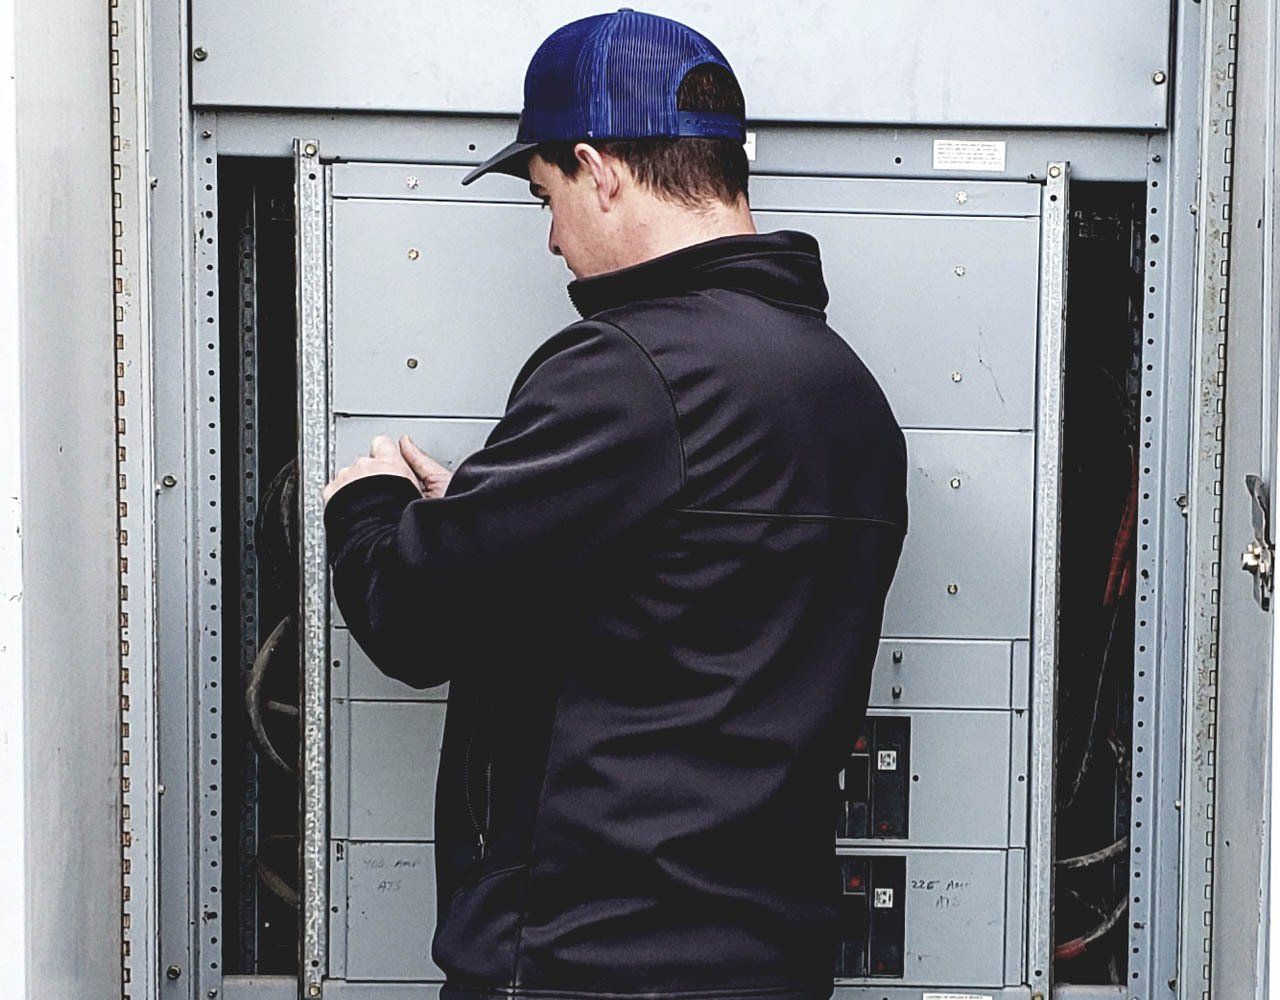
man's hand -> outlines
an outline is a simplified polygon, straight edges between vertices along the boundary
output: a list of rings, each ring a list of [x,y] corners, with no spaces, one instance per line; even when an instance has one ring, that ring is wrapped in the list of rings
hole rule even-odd
[[[419,481],[424,497],[434,499],[443,497],[453,474],[420,449],[407,434],[400,438],[399,443],[401,456],[408,464]]]
[[[398,446],[388,436],[380,435],[371,440],[370,455],[357,457],[352,464],[340,470],[331,482],[323,488],[322,497],[325,504],[343,486],[357,479],[380,474],[394,474],[409,479],[428,498],[438,498],[444,495],[452,474],[415,445],[407,434],[402,436]]]

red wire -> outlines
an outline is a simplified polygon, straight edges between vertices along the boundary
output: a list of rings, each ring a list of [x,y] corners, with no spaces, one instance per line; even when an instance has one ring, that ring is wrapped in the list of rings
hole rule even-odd
[[[1132,563],[1133,555],[1130,549],[1137,520],[1138,500],[1138,469],[1136,452],[1130,446],[1131,472],[1131,485],[1113,547],[1106,587],[1103,600],[1103,607],[1111,605],[1116,599],[1127,593],[1132,584]]]

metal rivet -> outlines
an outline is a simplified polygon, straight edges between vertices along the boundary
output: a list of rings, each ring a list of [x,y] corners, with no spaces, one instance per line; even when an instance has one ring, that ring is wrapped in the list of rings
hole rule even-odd
[[[963,191],[957,191],[955,195],[955,199],[957,203],[962,204],[966,203],[968,199],[967,192]]]
[[[955,275],[959,277],[963,277],[967,271],[963,265],[957,265],[954,269]]]
[[[319,997],[321,994],[321,987],[317,984],[311,984],[308,989],[308,995],[312,997]]]
[[[171,981],[177,980],[181,976],[182,972],[181,968],[177,964],[172,964],[167,967],[165,975]]]
[[[903,652],[900,650],[894,650],[892,653],[892,663],[899,664],[903,662]]]
[[[1049,177],[1057,179],[1062,173],[1061,167],[1056,164],[1049,166],[1048,173]]]
[[[198,47],[193,50],[193,58],[197,61],[204,61],[208,55],[207,51],[202,47]]]
[[[961,481],[959,477],[952,477],[950,480],[950,485],[952,489],[959,489],[961,485]]]
[[[209,129],[204,129],[201,134],[203,139],[208,139],[212,137],[212,133]]]
[[[891,689],[891,696],[896,699],[901,697],[902,693],[902,687],[899,685],[894,685]]]
[[[1160,85],[1164,84],[1167,78],[1165,72],[1161,71],[1157,71],[1153,73],[1151,77],[1153,84]]]
[[[411,369],[415,369],[418,365],[418,359],[411,357],[406,360],[407,367]]]
[[[177,479],[173,475],[169,474],[162,477],[162,483],[164,487],[171,488],[177,485]]]
[[[961,371],[953,371],[951,375],[951,380],[956,383],[961,382],[963,377]]]
[[[952,595],[956,595],[958,592],[958,584],[952,583],[947,586],[947,590],[948,594]]]
[[[307,156],[315,156],[319,152],[315,143],[307,143],[304,147],[304,154]]]
[[[419,179],[415,176],[411,175],[406,178],[406,186],[410,189],[416,189],[419,185]]]
[[[162,797],[165,793],[165,784],[157,784],[157,795]]]
[[[418,260],[420,256],[419,250],[415,248],[410,248],[407,252],[408,259],[413,260]]]

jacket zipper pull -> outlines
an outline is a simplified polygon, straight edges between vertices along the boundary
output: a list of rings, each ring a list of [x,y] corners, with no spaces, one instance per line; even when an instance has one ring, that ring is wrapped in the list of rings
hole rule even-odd
[[[479,859],[484,859],[486,846],[483,832],[477,832],[479,855]]]

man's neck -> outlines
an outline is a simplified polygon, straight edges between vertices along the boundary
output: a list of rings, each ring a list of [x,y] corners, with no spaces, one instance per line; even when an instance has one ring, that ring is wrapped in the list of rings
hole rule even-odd
[[[733,206],[719,202],[698,211],[663,202],[658,209],[645,212],[642,218],[636,218],[626,227],[624,238],[619,241],[613,269],[622,269],[706,241],[727,236],[753,234],[757,231],[747,202],[743,199]]]

